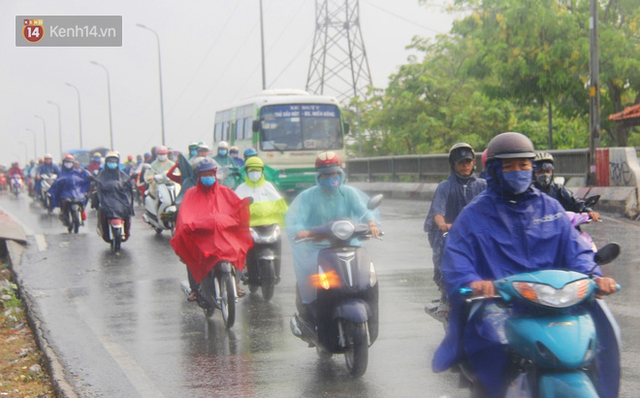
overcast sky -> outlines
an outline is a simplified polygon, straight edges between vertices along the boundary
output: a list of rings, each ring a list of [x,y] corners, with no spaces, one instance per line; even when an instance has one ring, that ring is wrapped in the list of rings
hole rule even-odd
[[[79,88],[81,99],[83,142],[85,148],[109,147],[109,127],[106,74],[103,69],[89,63],[95,61],[106,66],[110,74],[114,147],[124,155],[142,153],[161,143],[161,128],[157,48],[154,34],[135,25],[141,23],[155,30],[160,37],[164,98],[166,145],[184,151],[189,142],[203,140],[212,146],[214,113],[232,103],[261,91],[259,0],[160,0],[144,2],[137,0],[86,1],[50,0],[27,1],[1,0],[0,5],[0,87],[2,91],[0,99],[0,163],[25,162],[25,144],[32,159],[34,134],[26,129],[36,132],[38,157],[44,156],[43,123],[33,115],[41,115],[46,122],[48,152],[59,160],[60,152],[57,108],[47,101],[58,103],[61,109],[62,151],[79,147],[78,106],[76,92],[66,82]],[[415,35],[429,37],[450,31],[452,18],[437,7],[427,8],[418,4],[418,0],[360,0],[361,26],[374,86],[386,87],[389,75],[405,62],[409,53],[405,48]],[[315,26],[315,0],[263,0],[265,39],[267,88],[305,88]],[[16,15],[121,15],[123,22],[123,47],[15,47],[15,19]]]

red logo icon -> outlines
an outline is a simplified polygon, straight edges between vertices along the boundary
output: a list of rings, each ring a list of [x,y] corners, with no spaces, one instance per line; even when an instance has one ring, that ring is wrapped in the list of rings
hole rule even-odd
[[[44,36],[44,31],[43,20],[33,19],[25,19],[24,22],[23,31],[22,29],[23,36],[28,42],[35,43],[39,42]]]

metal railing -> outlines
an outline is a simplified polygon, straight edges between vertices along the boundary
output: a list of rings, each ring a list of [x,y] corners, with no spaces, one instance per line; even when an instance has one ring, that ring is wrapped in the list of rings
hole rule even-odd
[[[401,176],[407,176],[410,181],[440,180],[446,178],[451,172],[448,160],[448,154],[434,154],[430,155],[412,155],[347,159],[346,164],[347,175],[351,180],[372,182],[382,180],[399,181]],[[553,154],[555,166],[555,175],[566,177],[587,177],[589,170],[589,149],[573,149],[571,150],[553,150],[545,151]],[[481,153],[476,155],[477,172],[482,172]]]

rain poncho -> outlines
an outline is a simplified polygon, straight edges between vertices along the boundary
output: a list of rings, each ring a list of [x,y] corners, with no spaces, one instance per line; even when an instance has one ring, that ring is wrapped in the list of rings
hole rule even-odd
[[[185,195],[177,218],[175,235],[171,240],[171,245],[176,253],[188,267],[196,283],[200,283],[210,270],[221,260],[227,260],[233,263],[237,269],[242,270],[248,250],[254,245],[249,230],[249,199],[240,199],[229,189],[216,183],[210,187],[206,187],[199,181],[196,186],[188,190]]]
[[[461,177],[454,172],[452,172],[448,179],[438,184],[432,203],[424,224],[424,231],[428,233],[428,237],[433,252],[434,274],[434,280],[442,291],[443,286],[440,268],[445,239],[442,232],[438,227],[434,220],[435,215],[439,215],[443,216],[447,224],[452,224],[466,205],[481,192],[486,188],[486,180],[477,178],[474,174],[465,178]]]
[[[51,208],[60,207],[62,199],[72,199],[84,201],[87,193],[91,184],[91,181],[86,173],[82,170],[72,169],[70,170],[63,168],[61,172],[48,191],[51,196]]]
[[[150,178],[168,171],[173,167],[174,163],[173,161],[167,159],[166,161],[162,162],[156,160],[150,165],[151,167],[145,172],[144,177],[144,181],[149,185],[149,189],[152,194],[157,195],[157,183]]]
[[[234,189],[239,181],[238,167],[233,157],[229,155],[221,155],[219,154],[212,158],[218,165],[219,176],[222,175],[224,171],[220,169],[226,169],[226,177],[222,183],[224,185],[232,189]]]
[[[195,171],[189,161],[181,154],[179,159],[178,166],[177,166],[180,172],[181,179],[179,183],[181,184],[180,192],[176,200],[178,207],[182,203],[185,194],[188,189],[194,187],[197,183],[197,175]]]
[[[96,181],[97,195],[100,210],[102,214],[108,218],[113,218],[126,219],[134,214],[133,205],[133,197],[131,181],[130,177],[120,169],[112,170],[107,168],[100,171],[95,180]]]
[[[539,184],[536,181],[534,185],[544,193],[559,201],[565,210],[575,212],[577,213],[594,211],[592,209],[586,206],[584,201],[574,196],[574,194],[562,185],[559,185],[552,181],[545,189],[541,188]]]
[[[463,329],[464,321],[461,317],[462,300],[457,292],[474,281],[493,280],[520,273],[544,269],[569,269],[588,274],[595,264],[593,260],[594,254],[579,236],[559,203],[532,187],[522,194],[514,196],[502,189],[498,178],[489,176],[487,189],[473,200],[461,213],[454,223],[448,235],[442,262],[442,272],[452,304],[451,318],[445,339],[435,353],[432,364],[434,371],[442,371],[457,363],[464,353],[474,362],[474,354],[481,356],[488,354],[496,360],[486,361],[486,357],[475,363],[477,376],[491,379],[494,390],[498,388],[506,361],[502,343],[495,332],[496,328],[490,321],[483,317]],[[600,276],[600,269],[596,267],[596,274]],[[496,169],[494,175],[502,173]],[[603,342],[604,347],[611,342]]]
[[[264,165],[263,173],[266,180],[267,181],[277,185],[277,183],[279,179],[280,171],[271,167],[267,165]],[[240,177],[242,181],[246,181],[246,166],[241,168],[240,169]]]
[[[49,164],[43,163],[45,164],[40,165],[37,170],[37,175],[41,175],[40,176],[48,174],[50,175],[53,174],[57,175],[61,172],[57,165],[53,164],[54,163]],[[41,179],[36,179],[35,186],[36,192],[40,193],[41,189]]]
[[[250,197],[254,199],[250,206],[251,221],[249,225],[254,226],[277,224],[284,226],[284,217],[287,211],[288,207],[285,200],[277,191],[272,184],[266,181],[263,173],[260,180],[254,183],[248,179],[235,190],[236,194],[241,198]]]
[[[368,196],[356,188],[345,185],[339,186],[336,191],[329,193],[318,185],[317,185],[302,192],[294,199],[286,215],[286,227],[288,236],[292,244],[294,259],[294,266],[299,290],[304,304],[312,303],[316,298],[317,291],[310,283],[310,277],[317,272],[317,258],[319,251],[323,247],[312,242],[293,243],[298,232],[322,225],[335,218],[349,218],[356,222],[367,212]],[[368,214],[361,222],[366,223],[373,221],[378,222],[378,213],[375,211]],[[352,245],[361,245],[359,241],[353,240]]]

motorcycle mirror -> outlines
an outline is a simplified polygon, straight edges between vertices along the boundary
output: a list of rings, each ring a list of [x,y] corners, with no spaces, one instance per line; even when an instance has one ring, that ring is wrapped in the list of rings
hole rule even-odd
[[[595,254],[594,259],[597,265],[602,265],[610,263],[618,257],[621,251],[620,245],[614,242],[613,243],[609,243],[599,249],[597,253]]]
[[[377,194],[379,195],[376,195],[370,199],[367,205],[367,207],[369,210],[373,210],[377,208],[381,203],[383,199],[383,195],[381,194]]]
[[[588,197],[585,201],[585,207],[591,207],[595,205],[599,202],[601,196],[599,195],[595,195]]]

